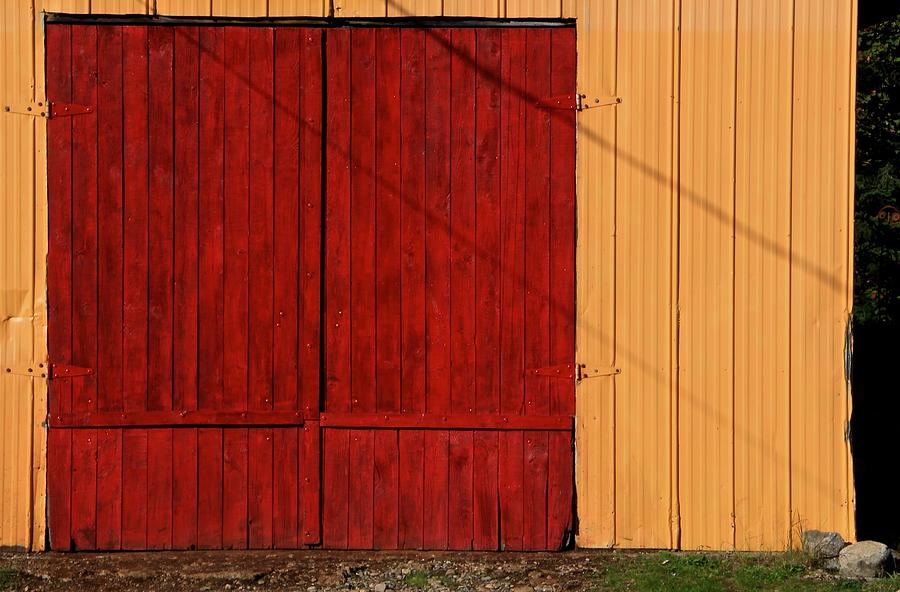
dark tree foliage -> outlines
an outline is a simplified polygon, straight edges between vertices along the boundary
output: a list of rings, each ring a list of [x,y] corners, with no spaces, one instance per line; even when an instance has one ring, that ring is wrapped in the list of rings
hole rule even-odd
[[[858,324],[900,325],[900,14],[884,21],[861,28],[858,35],[856,166],[855,261],[855,319]]]

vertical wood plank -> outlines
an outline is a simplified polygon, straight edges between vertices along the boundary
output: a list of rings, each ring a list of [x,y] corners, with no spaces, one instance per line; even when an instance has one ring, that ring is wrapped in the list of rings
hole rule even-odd
[[[376,35],[375,107],[376,113],[375,146],[376,159],[375,180],[375,262],[376,284],[375,288],[376,316],[376,410],[381,411],[400,412],[401,366],[401,252],[400,245],[401,177],[400,173],[401,155],[401,106],[400,102],[401,82],[400,29],[379,29]]]
[[[225,268],[223,247],[224,235],[224,195],[223,181],[224,159],[224,33],[222,28],[204,27],[199,31],[199,153],[205,156],[199,160],[198,226],[199,230],[199,268],[204,271],[204,281],[199,283],[198,314],[198,366],[205,370],[198,373],[198,404],[200,409],[222,409],[224,402],[224,290]]]
[[[73,195],[79,195],[78,219],[73,221],[73,334],[80,337],[73,340],[72,363],[97,368],[97,281],[98,232],[97,209],[97,181],[98,177],[97,152],[98,114],[92,113],[73,119],[73,154],[81,154],[79,167],[73,167]],[[84,430],[73,434],[72,471],[72,511],[71,536],[74,548],[96,548],[96,430]],[[72,27],[72,77],[73,81],[72,100],[84,104],[97,104],[97,79],[90,74],[97,69],[97,31],[95,27],[80,25]],[[97,381],[94,375],[72,385],[73,411],[91,411],[97,408]]]
[[[424,432],[420,430],[400,430],[398,446],[399,450],[399,479],[400,497],[398,547],[402,549],[419,549],[423,548],[424,512],[424,477],[426,472],[424,462]]]
[[[348,497],[349,501],[348,524],[348,547],[355,549],[369,549],[373,547],[374,537],[374,430],[359,429],[361,430],[349,430],[349,453],[345,460],[349,465],[349,488]]]
[[[417,98],[425,95],[425,31],[404,28],[401,32],[400,95],[401,164],[400,212],[402,265],[400,273],[402,311],[401,318],[401,413],[424,413],[426,400],[426,387],[425,226],[425,105]],[[423,535],[424,433],[419,430],[401,430],[398,436],[399,460],[399,522],[398,547],[406,549],[421,548]]]
[[[328,96],[333,97],[328,111],[327,134],[332,140],[326,144],[326,165],[330,178],[326,188],[326,248],[329,254],[325,261],[325,288],[326,324],[325,331],[326,411],[350,412],[350,282],[349,278],[350,260],[350,193],[349,155],[345,150],[350,144],[349,111],[350,105],[349,30],[329,31],[326,40],[328,71]]]
[[[448,548],[449,521],[448,504],[449,489],[451,485],[449,481],[449,432],[441,430],[425,430],[424,435],[424,461],[425,477],[423,494],[424,506],[424,530],[422,543],[424,548],[440,550]]]
[[[376,38],[374,29],[352,29],[350,36],[352,114],[350,124],[350,224],[351,246],[350,274],[351,308],[351,369],[352,393],[351,410],[355,412],[371,412],[376,410],[376,347],[375,332],[376,282],[375,227],[377,166],[375,136],[375,60]]]
[[[323,456],[322,541],[325,548],[348,548],[349,493],[350,481],[350,430],[327,429],[322,432],[323,442]]]
[[[97,365],[97,410],[123,410],[123,346],[122,321],[124,300],[123,173],[123,47],[121,27],[98,27],[97,32],[97,110],[98,114],[97,141],[97,199],[98,233],[97,336],[98,342]],[[96,548],[117,549],[121,546],[122,524],[122,481],[123,465],[121,430],[99,430],[97,434],[97,523]]]
[[[281,475],[281,467],[274,466],[274,434],[272,428],[250,428],[249,433],[248,518],[249,541],[247,545],[251,548],[260,549],[272,548],[274,544],[274,477],[276,469]]]
[[[450,93],[452,130],[450,136],[451,185],[452,193],[450,208],[450,296],[451,412],[455,414],[473,413],[475,406],[475,329],[476,315],[475,270],[476,264],[475,239],[476,217],[475,172],[475,72],[476,48],[475,29],[451,29],[451,86]],[[452,431],[450,435],[449,514],[454,518],[449,521],[449,547],[455,549],[470,549],[473,538],[473,433],[465,431]]]
[[[528,102],[524,141],[521,145],[525,170],[525,318],[529,320],[525,328],[525,369],[549,366],[550,319],[549,302],[550,259],[549,224],[550,122],[549,111],[534,106],[534,98],[550,95],[550,30],[528,29],[526,33],[526,90]],[[548,447],[548,434],[544,432],[525,432],[525,495],[524,532],[526,549],[543,549],[546,545]],[[525,383],[525,414],[547,415],[550,411],[550,378],[535,376],[526,372]]]
[[[446,412],[450,410],[450,383],[449,379],[450,361],[450,300],[450,162],[449,158],[450,120],[450,78],[451,72],[450,31],[446,29],[434,29],[425,36],[425,89],[434,98],[426,111],[425,132],[425,189],[426,219],[425,238],[426,294],[426,377],[427,390],[426,411],[431,412]]]
[[[150,494],[148,487],[148,431],[144,429],[118,429],[122,435],[122,442],[118,451],[123,466],[124,478],[121,506],[121,545],[122,549],[143,550],[147,548],[148,515],[147,511]]]
[[[73,173],[71,162],[72,146],[72,118],[58,118],[47,121],[47,168],[55,173],[48,177],[48,251],[47,274],[48,306],[48,354],[59,359],[72,359],[73,289],[72,263],[73,220],[72,203]],[[54,550],[66,550],[70,546],[72,430],[50,429],[48,436],[47,481],[50,548]],[[67,24],[46,28],[46,61],[47,95],[50,100],[70,102],[72,94],[71,28]],[[67,381],[57,381],[49,385],[49,414],[69,413],[72,408],[72,385]]]
[[[324,520],[324,513],[321,495],[322,489],[321,475],[323,475],[321,458],[322,454],[321,430],[318,421],[309,421],[304,424],[302,435],[302,458],[300,471],[302,478],[302,543],[307,544],[318,544],[323,542],[322,527]],[[340,530],[340,520],[338,520],[338,532],[347,532]],[[343,486],[346,487],[346,479]]]
[[[223,430],[222,457],[223,466],[222,475],[222,547],[228,549],[243,549],[248,547],[248,514],[249,428],[228,428]]]
[[[122,547],[126,514],[125,503],[128,497],[123,494],[129,491],[139,491],[137,495],[146,494],[146,484],[139,481],[132,488],[124,488],[123,483],[125,466],[129,466],[129,473],[133,472],[144,475],[140,470],[146,461],[146,455],[141,458],[130,457],[123,455],[123,430],[115,429],[98,429],[97,434],[96,466],[97,474],[96,497],[96,548],[116,550]],[[141,503],[145,507],[145,499]]]
[[[128,379],[123,382],[123,410],[128,411],[140,411],[148,408],[148,366],[150,351],[148,336],[150,329],[148,302],[149,255],[153,252],[166,250],[165,236],[158,238],[153,234],[153,251],[149,249],[150,234],[149,187],[150,177],[148,169],[149,155],[148,102],[149,98],[148,59],[148,29],[139,27],[128,27],[123,30],[124,84],[123,88],[124,116],[124,257],[124,299],[123,332],[124,345],[123,370]],[[153,162],[162,168],[165,163]],[[163,108],[158,102],[154,107]],[[171,190],[165,197],[171,198]]]
[[[140,28],[126,28],[126,45],[135,36],[135,44],[144,44],[143,48],[149,55],[149,102],[146,96],[148,85],[145,79],[143,89],[145,101],[141,110],[135,105],[134,116],[127,115],[131,107],[126,106],[126,117],[149,117],[149,167],[150,173],[149,234],[153,239],[154,248],[146,251],[144,257],[149,257],[149,344],[147,409],[173,409],[175,370],[175,289],[175,208],[174,177],[175,173],[174,152],[174,73],[175,29],[152,27],[145,30],[142,36],[130,31]],[[173,481],[173,434],[172,429],[147,430],[146,491],[146,548],[165,549],[172,547]],[[131,49],[126,46],[126,55],[138,55],[139,47]],[[126,139],[133,127],[126,122]],[[130,66],[126,68],[126,76],[130,76],[133,70]],[[141,162],[136,154],[133,161],[127,157],[128,162]]]
[[[523,30],[510,29],[501,31],[501,149],[504,159],[500,173],[501,194],[500,199],[501,238],[500,265],[501,270],[500,293],[500,370],[503,389],[500,402],[501,411],[505,413],[522,413],[524,409],[524,299],[522,292],[525,265],[524,246],[525,211],[522,196],[524,165],[520,145],[524,140],[524,110],[526,102],[519,92],[525,86],[525,34]],[[500,502],[500,546],[502,550],[523,550],[523,513],[524,509],[523,438],[521,433],[505,432],[500,434],[499,462]]]
[[[173,398],[172,387],[175,362],[173,356],[174,307],[175,213],[173,146],[173,83],[174,35],[173,28],[151,27],[146,30],[149,35],[149,72],[151,83],[149,93],[150,190],[149,197],[149,234],[152,246],[143,257],[149,258],[149,293],[148,376],[147,409],[172,409]],[[141,111],[135,111],[134,118],[142,115]]]
[[[550,359],[552,364],[575,364],[575,177],[575,112],[552,113],[550,127],[550,223],[549,230],[551,250],[550,275]],[[552,432],[549,436],[549,454],[547,548],[557,549],[570,542],[573,527],[574,465],[571,433]],[[575,93],[576,63],[575,31],[571,29],[556,29],[551,32],[551,95]],[[572,381],[554,380],[551,386],[550,413],[556,415],[575,415],[575,386]]]
[[[276,96],[274,92],[274,28],[254,28],[249,32],[249,107],[251,116],[249,122],[249,191],[247,196],[249,211],[249,294],[249,359],[248,408],[255,410],[271,410],[273,406],[273,360],[275,312],[273,307],[274,271],[274,196],[273,189],[274,159],[273,129]],[[248,501],[249,543],[250,548],[271,548],[273,544],[273,430],[251,428],[249,432],[249,450]]]
[[[199,123],[200,119],[199,86],[199,29],[195,27],[174,27],[174,194],[178,196],[174,203],[175,221],[174,251],[175,255],[174,320],[177,329],[174,334],[174,357],[179,361],[174,367],[173,409],[192,410],[198,407],[198,342],[199,255],[200,236],[199,229]]]
[[[172,489],[172,547],[176,549],[193,549],[199,547],[198,527],[200,523],[199,496],[199,433],[197,429],[173,429],[173,450],[177,450],[178,454],[173,454],[172,467],[173,478]],[[212,529],[205,526],[207,541],[211,542]],[[206,495],[204,499],[209,500],[210,496]],[[210,459],[208,454],[205,460]]]
[[[376,75],[375,106],[377,114],[375,136],[377,160],[376,167],[375,260],[376,284],[376,407],[377,411],[400,412],[401,406],[401,192],[401,29],[380,29],[376,35]],[[374,547],[382,549],[396,549],[398,544],[398,474],[399,452],[397,431],[378,430],[374,437]]]
[[[299,547],[298,531],[300,526],[300,499],[301,479],[305,476],[300,471],[300,443],[298,437],[299,428],[287,428],[285,429],[274,429],[273,440],[274,452],[273,459],[275,474],[273,502],[272,506],[273,534],[273,547],[281,549],[289,549]]]
[[[148,455],[147,464],[147,522],[146,549],[171,549],[173,545],[173,515],[174,511],[173,468],[175,450],[173,446],[175,432],[184,428],[178,430],[168,429],[148,429],[147,440]],[[188,450],[177,449],[177,455],[190,454]]]
[[[122,410],[123,369],[122,317],[123,313],[123,154],[123,48],[121,27],[97,27],[98,68],[97,72],[98,92],[97,110],[98,116],[97,156],[98,160],[98,327],[97,401],[99,410]]]
[[[425,131],[426,224],[425,235],[426,295],[426,358],[427,412],[448,412],[451,408],[449,371],[451,363],[450,350],[450,187],[451,73],[450,30],[434,29],[425,36],[425,89],[434,98],[426,112]],[[426,431],[424,437],[425,456],[424,517],[423,545],[427,548],[444,549],[448,547],[449,433],[445,431]]]
[[[426,31],[402,28],[401,32],[400,95],[401,164],[400,198],[401,252],[402,263],[400,275],[402,311],[401,318],[401,412],[425,412],[426,355],[425,330],[426,311],[425,296],[425,231],[426,227],[425,204],[425,104],[416,98],[424,95],[425,87],[424,58]]]
[[[301,218],[299,206],[300,172],[298,165],[301,153],[300,142],[303,113],[300,95],[301,81],[301,30],[291,28],[274,30],[274,92],[272,98],[274,105],[274,205],[274,287],[273,292],[275,319],[274,344],[278,352],[279,362],[275,370],[273,390],[274,408],[281,410],[297,409],[299,402],[298,390],[300,386],[300,354],[299,331],[302,311],[300,301],[300,237],[303,230],[296,228]],[[276,441],[282,437],[276,435]]]
[[[322,42],[323,31],[319,29],[305,29],[302,40],[302,110],[300,170],[301,185],[300,196],[302,215],[302,271],[301,280],[303,321],[301,329],[302,342],[301,353],[302,382],[303,386],[302,401],[304,417],[318,421],[320,406],[320,367],[322,353],[320,347],[321,333],[324,329],[320,325],[322,273],[321,244],[323,216],[322,204],[324,187],[322,173],[323,157],[323,67]]]
[[[223,430],[219,428],[199,428],[197,432],[197,548],[202,549],[223,549]]]
[[[249,332],[248,409],[272,410],[273,340],[273,326],[276,321],[273,310],[274,264],[273,228],[274,224],[273,166],[274,85],[274,31],[270,28],[254,28],[249,30],[249,147],[249,180],[246,198],[249,212],[249,278],[248,315]]]
[[[179,361],[174,366],[173,408],[185,410],[198,408],[198,352],[199,246],[200,242],[199,223],[199,60],[199,29],[195,27],[174,27],[174,41],[174,166],[175,222],[174,252],[175,256],[174,317],[175,325],[173,355]],[[173,430],[172,449],[179,451],[172,458],[172,547],[180,549],[199,547],[198,532],[198,431],[194,429]]]
[[[249,254],[251,208],[250,203],[250,78],[250,50],[249,29],[244,27],[225,27],[223,31],[224,89],[224,223],[224,394],[223,409],[236,410],[248,409],[250,343],[249,276],[250,271]]]

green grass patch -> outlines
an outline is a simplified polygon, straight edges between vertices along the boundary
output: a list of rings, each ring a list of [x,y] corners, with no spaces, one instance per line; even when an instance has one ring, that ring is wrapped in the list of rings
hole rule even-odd
[[[11,590],[19,578],[19,574],[16,570],[5,568],[0,568],[0,590]]]
[[[820,592],[840,591],[851,592],[894,592],[900,589],[900,577],[896,576],[867,582],[843,580],[813,567],[804,555],[794,553],[774,554],[728,553],[684,553],[661,552],[657,553],[622,553],[607,564],[597,583],[596,591],[706,592],[775,591]]]
[[[428,584],[429,577],[427,573],[423,571],[413,571],[404,578],[404,582],[408,585],[417,588],[425,588]]]

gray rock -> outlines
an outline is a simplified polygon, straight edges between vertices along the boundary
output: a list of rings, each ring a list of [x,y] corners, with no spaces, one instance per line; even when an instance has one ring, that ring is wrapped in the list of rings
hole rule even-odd
[[[811,557],[818,560],[837,557],[846,544],[841,535],[835,532],[831,532],[814,530],[809,530],[802,533],[802,542],[803,550]]]
[[[851,578],[872,578],[884,576],[891,557],[890,549],[884,544],[874,541],[862,541],[848,546],[841,550],[838,561],[840,574],[844,577]]]
[[[373,589],[374,591],[375,592],[385,592],[387,588],[387,587],[385,583],[380,583],[375,585]]]

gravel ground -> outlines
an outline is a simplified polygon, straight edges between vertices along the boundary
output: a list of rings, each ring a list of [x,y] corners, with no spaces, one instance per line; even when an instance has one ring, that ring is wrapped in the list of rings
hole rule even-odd
[[[421,552],[395,553],[309,551],[282,552],[197,551],[177,552],[94,554],[0,554],[0,570],[5,570],[5,583],[0,578],[0,589],[37,591],[90,590],[125,592],[147,590],[163,592],[189,590],[260,590],[312,592],[338,590],[410,591],[417,590],[487,590],[525,592],[542,592],[591,589],[602,572],[619,553],[578,551],[562,553],[443,553]]]

